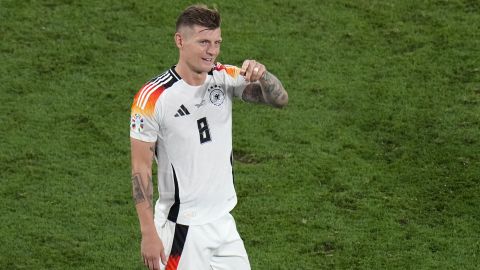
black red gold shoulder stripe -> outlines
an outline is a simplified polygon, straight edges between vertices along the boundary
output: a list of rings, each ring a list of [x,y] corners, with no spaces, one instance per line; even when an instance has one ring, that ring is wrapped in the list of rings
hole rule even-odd
[[[148,82],[140,89],[135,97],[133,106],[140,110],[145,111],[143,110],[151,111],[151,106],[154,106],[161,93],[168,88],[181,79],[177,73],[172,68],[158,76],[152,79]]]

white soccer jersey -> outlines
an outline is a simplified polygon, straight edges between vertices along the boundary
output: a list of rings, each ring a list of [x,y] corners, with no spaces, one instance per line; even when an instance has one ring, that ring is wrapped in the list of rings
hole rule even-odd
[[[198,225],[207,223],[223,216],[232,210],[237,201],[233,180],[232,139],[232,106],[234,95],[240,98],[247,83],[239,74],[240,68],[218,64],[208,74],[205,83],[200,86],[189,86],[175,71],[173,67],[161,75],[156,77],[142,87],[135,97],[132,107],[130,137],[140,140],[157,143],[156,154],[158,165],[158,184],[159,198],[156,204],[155,215],[157,219],[167,219],[185,225]]]

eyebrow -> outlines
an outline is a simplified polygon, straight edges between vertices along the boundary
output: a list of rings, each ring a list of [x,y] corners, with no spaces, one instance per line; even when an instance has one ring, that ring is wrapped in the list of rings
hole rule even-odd
[[[199,39],[199,41],[206,41],[210,42],[210,40],[205,38],[203,39]],[[215,40],[214,42],[220,42],[224,41],[221,39],[217,39],[219,40]]]
[[[198,33],[208,30],[215,30],[216,28],[215,29],[205,28],[199,31],[198,32]]]

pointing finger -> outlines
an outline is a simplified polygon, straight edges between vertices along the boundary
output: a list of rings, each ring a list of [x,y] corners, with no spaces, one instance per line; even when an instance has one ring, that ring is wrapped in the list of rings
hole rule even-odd
[[[245,60],[242,65],[242,67],[240,73],[243,77],[244,76],[246,75],[246,71],[249,65],[250,60]]]
[[[255,65],[256,67],[256,62],[255,60],[251,60],[249,63],[249,64],[246,70],[245,79],[248,81],[253,81],[252,78],[254,71]]]

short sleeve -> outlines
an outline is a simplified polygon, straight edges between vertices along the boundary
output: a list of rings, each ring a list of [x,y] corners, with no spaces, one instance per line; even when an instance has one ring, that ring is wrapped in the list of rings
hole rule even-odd
[[[226,80],[229,85],[227,85],[233,89],[233,95],[236,97],[241,98],[244,90],[247,84],[243,76],[240,75],[240,68],[232,65],[221,65],[221,63],[218,67],[219,70],[225,70],[226,74]]]
[[[156,142],[159,132],[160,124],[158,120],[160,108],[158,108],[157,102],[163,89],[164,88],[156,88],[158,89],[150,88],[150,83],[146,83],[135,96],[131,109],[130,137],[147,142]]]

